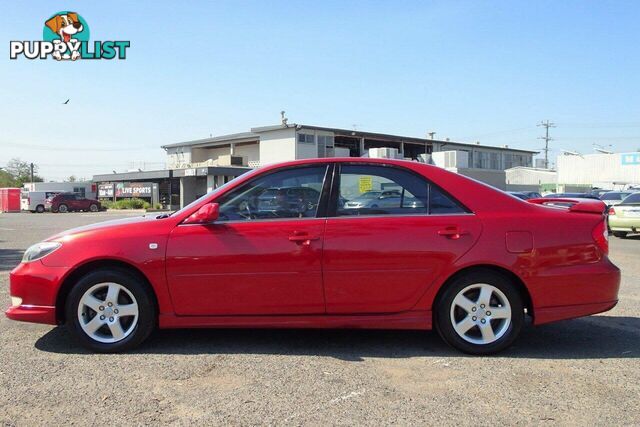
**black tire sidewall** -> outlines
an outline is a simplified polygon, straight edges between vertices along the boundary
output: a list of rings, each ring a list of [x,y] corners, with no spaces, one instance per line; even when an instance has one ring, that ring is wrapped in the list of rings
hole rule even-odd
[[[156,325],[156,312],[155,305],[147,289],[141,282],[140,278],[126,271],[114,269],[115,270],[98,270],[87,274],[80,279],[72,289],[67,298],[66,307],[66,324],[70,331],[81,345],[93,351],[108,353],[124,351],[135,347],[142,343],[153,331]],[[90,338],[82,329],[79,323],[77,313],[79,301],[87,290],[96,284],[105,282],[112,282],[117,283],[125,287],[133,294],[137,301],[139,311],[137,324],[131,334],[121,341],[114,343],[101,343]]]
[[[500,351],[510,346],[518,336],[524,323],[524,308],[521,295],[510,279],[503,275],[492,271],[479,270],[467,273],[453,280],[444,291],[438,301],[434,318],[436,328],[441,337],[451,346],[467,354],[479,355],[492,354]],[[459,336],[453,327],[450,317],[450,310],[453,300],[460,291],[466,287],[477,283],[484,283],[492,285],[502,291],[507,298],[511,307],[512,316],[510,325],[506,333],[499,339],[493,343],[482,345],[470,343]]]
[[[58,207],[57,211],[61,213],[65,213],[69,212],[69,209],[67,205],[63,204],[62,204]],[[63,207],[66,209],[62,210],[62,208]]]
[[[95,204],[91,204],[89,207],[89,211],[92,212],[98,212],[98,210],[99,210],[97,205]],[[93,209],[95,206],[95,210]]]
[[[45,210],[43,205],[38,205],[36,208],[36,212],[39,213],[43,213]]]

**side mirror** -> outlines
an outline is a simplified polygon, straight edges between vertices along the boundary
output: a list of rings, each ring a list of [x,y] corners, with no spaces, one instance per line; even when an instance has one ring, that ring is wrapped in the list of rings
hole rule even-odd
[[[217,220],[219,216],[219,203],[207,203],[199,208],[197,211],[188,217],[183,221],[183,224],[204,224],[211,223]]]

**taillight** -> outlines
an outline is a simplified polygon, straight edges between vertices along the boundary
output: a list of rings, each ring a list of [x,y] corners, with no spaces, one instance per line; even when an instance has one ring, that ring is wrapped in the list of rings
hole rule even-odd
[[[610,207],[608,211],[608,215],[615,215],[615,209],[612,207]]]
[[[609,250],[608,235],[608,231],[606,225],[604,221],[600,221],[594,228],[592,232],[592,236],[594,241],[603,253],[608,254]]]

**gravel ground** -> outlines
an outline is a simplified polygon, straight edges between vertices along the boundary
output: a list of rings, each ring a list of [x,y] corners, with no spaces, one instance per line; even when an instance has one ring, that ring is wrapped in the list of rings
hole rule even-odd
[[[478,425],[505,424],[639,425],[640,417],[640,237],[624,240],[611,238],[611,259],[622,269],[623,280],[618,307],[601,315],[526,329],[514,347],[495,357],[467,357],[446,347],[435,333],[404,331],[206,330],[159,331],[135,353],[118,355],[92,355],[76,345],[64,328],[14,322],[0,316],[0,423],[7,425],[75,424],[242,424],[315,425],[448,424]],[[8,275],[27,246],[52,234],[71,227],[119,217],[114,213],[76,214],[0,214],[0,300],[8,304]]]

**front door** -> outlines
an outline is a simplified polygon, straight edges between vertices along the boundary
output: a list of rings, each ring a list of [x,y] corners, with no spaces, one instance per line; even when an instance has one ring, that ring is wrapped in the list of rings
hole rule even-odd
[[[326,218],[320,218],[319,209],[327,168],[326,164],[283,169],[261,176],[219,197],[214,201],[220,204],[220,219],[214,223],[203,225],[178,225],[169,237],[166,266],[170,292],[177,315],[259,315],[314,314],[325,313],[321,266],[323,237]]]
[[[346,165],[341,166],[339,181],[334,188],[339,188],[335,216],[328,218],[326,227],[323,259],[327,314],[359,313],[389,313],[410,310],[443,270],[472,247],[480,234],[481,226],[476,217],[427,180],[402,168],[377,165]],[[385,197],[383,193],[392,191],[392,195]]]

